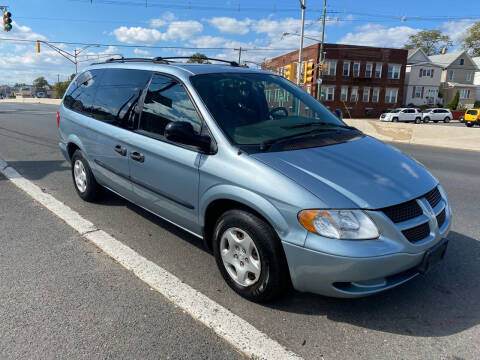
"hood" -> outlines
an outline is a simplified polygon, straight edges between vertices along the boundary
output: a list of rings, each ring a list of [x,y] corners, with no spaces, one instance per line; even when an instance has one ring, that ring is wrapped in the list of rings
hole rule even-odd
[[[326,208],[352,208],[377,209],[394,205],[416,198],[430,191],[438,182],[424,167],[398,150],[373,138],[367,136],[360,139],[334,145],[290,151],[258,153],[251,156],[282,173],[304,187],[324,202]]]

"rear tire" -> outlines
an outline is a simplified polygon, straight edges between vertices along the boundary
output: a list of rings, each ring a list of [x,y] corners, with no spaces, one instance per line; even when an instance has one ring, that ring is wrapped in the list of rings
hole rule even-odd
[[[398,122],[398,118],[396,117],[392,119],[392,122]]]
[[[421,118],[419,117],[418,117],[415,119],[415,123],[418,124],[422,123],[421,122]]]
[[[474,125],[474,123],[469,121],[466,121],[465,124],[467,127],[473,127]]]
[[[232,289],[246,299],[256,302],[265,302],[281,296],[289,289],[291,284],[286,260],[281,242],[272,227],[262,219],[251,213],[243,210],[228,210],[217,221],[213,237],[213,249],[218,268],[224,279]]]
[[[444,122],[445,123],[449,123],[450,122],[450,118],[449,117],[445,117]]]
[[[84,200],[90,202],[94,201],[98,199],[100,195],[102,190],[101,186],[97,183],[87,161],[84,156],[81,150],[76,150],[72,157],[72,177],[75,189],[78,195]]]

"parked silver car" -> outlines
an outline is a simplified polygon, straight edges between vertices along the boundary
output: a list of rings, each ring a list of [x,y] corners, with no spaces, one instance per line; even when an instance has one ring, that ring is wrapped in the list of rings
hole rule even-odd
[[[453,115],[449,109],[437,108],[431,108],[433,109],[428,109],[423,112],[422,117],[423,122],[427,123],[430,121],[437,123],[442,120],[445,124],[449,122],[453,119]]]
[[[422,114],[420,110],[415,108],[397,108],[399,109],[394,109],[386,113],[381,114],[380,119],[381,121],[396,122],[414,122],[418,124],[422,122]]]
[[[451,223],[451,212],[443,186],[421,165],[395,149],[345,124],[303,90],[282,77],[268,72],[243,68],[233,63],[225,65],[176,63],[165,58],[113,60],[91,66],[73,80],[65,95],[57,115],[60,137],[60,149],[72,165],[72,178],[77,193],[84,200],[93,201],[105,187],[201,239],[213,252],[220,272],[230,287],[241,295],[254,301],[266,301],[282,294],[292,285],[296,290],[338,297],[357,297],[377,293],[399,285],[426,271],[444,256],[448,242],[445,238]]]

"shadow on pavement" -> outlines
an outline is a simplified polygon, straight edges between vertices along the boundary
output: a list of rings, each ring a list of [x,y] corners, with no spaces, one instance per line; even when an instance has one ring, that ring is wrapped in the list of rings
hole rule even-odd
[[[70,166],[67,161],[59,160],[45,160],[43,161],[8,161],[8,165],[16,170],[26,178],[30,180],[36,180],[41,179],[52,173],[57,172],[66,171],[70,171]]]
[[[327,316],[331,321],[346,323],[361,327],[379,331],[405,335],[429,337],[440,337],[458,333],[480,324],[480,281],[478,275],[480,271],[480,241],[453,231],[448,236],[450,241],[445,260],[439,264],[426,275],[420,276],[405,284],[384,293],[359,299],[338,299],[319,296],[311,294],[296,293],[268,306],[280,311],[298,313],[316,316]]]

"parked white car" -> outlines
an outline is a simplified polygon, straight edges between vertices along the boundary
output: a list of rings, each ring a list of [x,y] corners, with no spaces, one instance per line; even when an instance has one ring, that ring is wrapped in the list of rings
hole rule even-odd
[[[414,122],[418,124],[422,121],[422,114],[419,109],[411,108],[400,108],[389,111],[391,112],[383,113],[380,117],[380,121],[397,122]]]
[[[438,121],[442,121],[446,123],[453,119],[453,115],[449,109],[437,108],[433,108],[431,109],[427,109],[423,114],[422,120],[426,123],[430,122],[428,121],[434,121],[432,122],[438,123]]]

